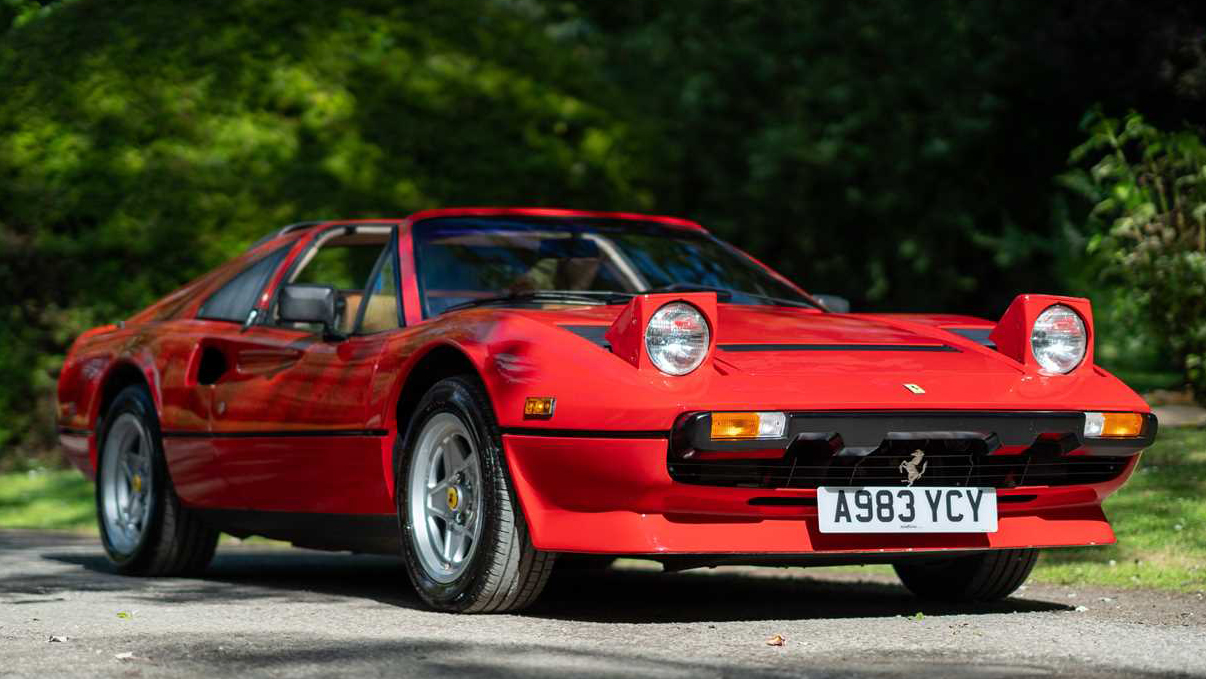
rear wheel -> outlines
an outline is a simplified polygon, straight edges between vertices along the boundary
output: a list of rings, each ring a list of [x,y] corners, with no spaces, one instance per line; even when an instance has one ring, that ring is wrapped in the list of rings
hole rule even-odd
[[[218,532],[201,523],[194,513],[182,505],[172,486],[163,453],[158,422],[151,398],[144,387],[132,386],[119,393],[105,418],[100,439],[96,494],[97,514],[102,542],[109,560],[119,573],[134,575],[176,575],[199,571],[211,561],[218,539]]]
[[[1006,598],[1024,583],[1036,563],[1038,549],[1005,549],[934,561],[897,563],[894,567],[903,584],[919,598],[952,602],[988,602]]]
[[[553,566],[554,554],[534,549],[503,460],[500,434],[489,400],[479,383],[471,377],[452,377],[436,383],[420,401],[397,456],[396,496],[405,562],[412,581],[421,597],[435,609],[463,612],[501,612],[521,609],[533,602],[543,589]]]

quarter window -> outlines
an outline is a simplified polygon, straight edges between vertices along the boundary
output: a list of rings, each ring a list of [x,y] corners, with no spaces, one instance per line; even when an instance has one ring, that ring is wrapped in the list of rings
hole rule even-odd
[[[201,306],[196,317],[201,319],[231,321],[241,323],[246,320],[259,295],[287,253],[290,246],[286,246],[274,251],[242,271],[206,300]]]

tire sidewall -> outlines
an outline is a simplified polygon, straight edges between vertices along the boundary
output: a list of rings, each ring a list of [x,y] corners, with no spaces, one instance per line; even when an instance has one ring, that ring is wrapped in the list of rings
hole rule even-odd
[[[492,557],[500,539],[500,492],[507,492],[500,448],[493,431],[492,421],[486,419],[493,415],[482,412],[489,404],[479,403],[462,378],[450,378],[438,382],[420,401],[412,418],[405,437],[399,437],[396,447],[395,494],[402,549],[408,573],[417,591],[429,604],[442,609],[457,610],[467,607],[477,598],[476,594],[486,586],[486,572],[490,569]],[[408,509],[410,468],[413,461],[414,447],[425,425],[437,414],[449,413],[461,419],[472,437],[479,456],[482,470],[482,532],[468,564],[459,577],[449,583],[441,583],[431,578],[424,569],[417,553]]]
[[[134,571],[143,562],[148,559],[153,536],[159,531],[163,518],[163,501],[167,480],[165,469],[160,431],[153,403],[145,387],[128,387],[118,394],[106,415],[98,445],[97,469],[98,473],[95,498],[100,537],[108,559],[120,571]],[[152,492],[148,498],[151,506],[147,522],[134,549],[128,554],[123,554],[115,549],[108,535],[104,518],[104,484],[99,474],[103,473],[105,449],[111,427],[120,416],[127,413],[133,414],[140,420],[151,439]]]

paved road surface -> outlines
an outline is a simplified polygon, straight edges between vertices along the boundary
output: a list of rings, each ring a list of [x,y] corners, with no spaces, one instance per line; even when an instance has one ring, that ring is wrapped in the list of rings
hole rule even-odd
[[[670,574],[634,567],[598,572],[558,572],[540,604],[523,616],[453,616],[422,609],[396,560],[263,547],[223,546],[205,579],[133,579],[108,574],[96,539],[52,533],[0,530],[0,677],[238,677],[301,676],[564,677],[892,677],[915,678],[1049,676],[1095,677],[1206,676],[1206,604],[1200,595],[1031,586],[1005,604],[979,608],[947,608],[919,603],[890,580],[794,569],[723,569]],[[786,639],[782,647],[767,646],[766,639],[778,633]]]

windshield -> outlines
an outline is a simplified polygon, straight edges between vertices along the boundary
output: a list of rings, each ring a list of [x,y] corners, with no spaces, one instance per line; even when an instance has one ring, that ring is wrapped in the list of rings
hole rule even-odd
[[[508,217],[441,218],[419,221],[412,233],[420,294],[426,316],[438,315],[449,308],[502,297],[527,298],[522,303],[549,303],[551,297],[540,293],[568,293],[560,303],[620,303],[633,294],[663,290],[716,289],[726,303],[812,305],[812,301],[798,289],[775,276],[743,254],[707,233],[632,220],[581,218]]]

